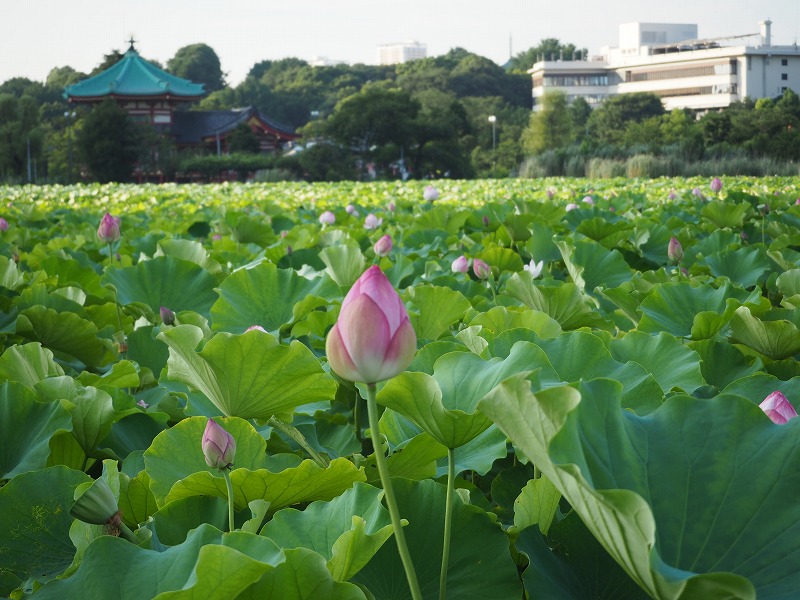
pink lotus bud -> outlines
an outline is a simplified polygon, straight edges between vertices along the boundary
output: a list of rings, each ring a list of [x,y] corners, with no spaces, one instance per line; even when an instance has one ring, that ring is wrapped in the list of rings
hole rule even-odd
[[[682,246],[677,238],[672,237],[669,242],[667,252],[668,259],[672,261],[677,263],[681,261],[684,256],[684,252]]]
[[[214,241],[218,241],[222,239],[222,235],[217,233],[212,235],[212,240]]]
[[[469,262],[466,257],[462,255],[456,259],[452,262],[451,267],[452,272],[467,273],[469,266]]]
[[[334,214],[330,211],[326,211],[321,214],[319,218],[319,222],[323,225],[330,225],[334,224],[336,219]]]
[[[393,246],[391,237],[388,235],[384,235],[375,243],[373,248],[376,255],[382,257],[384,257],[388,255],[392,249]]]
[[[395,212],[396,208],[396,206],[394,202],[392,201],[390,201],[387,206],[387,209],[391,212]]]
[[[143,400],[139,400],[136,404],[142,408],[144,410],[146,410],[149,406],[150,405]]]
[[[570,211],[578,208],[578,205],[574,203],[569,203],[565,208],[565,209],[568,213]]]
[[[699,187],[695,187],[692,191],[692,194],[697,197],[702,198],[704,197]]]
[[[120,239],[120,218],[114,217],[109,213],[106,213],[100,223],[97,231],[97,235],[100,240],[105,243],[112,243]]]
[[[208,419],[202,440],[202,449],[206,462],[209,467],[216,468],[221,470],[230,468],[233,464],[236,450],[236,443],[233,437],[221,426],[211,419]]]
[[[677,198],[677,194],[675,189],[673,188],[672,188],[668,195],[668,199],[670,200],[674,200]]]
[[[488,227],[490,223],[489,217],[485,215],[482,218],[482,220],[484,227]]]
[[[783,424],[787,422],[791,419],[799,415],[786,397],[779,391],[774,391],[766,397],[759,406],[772,421],[777,424]]]
[[[259,331],[264,333],[268,333],[262,326],[258,325],[253,325],[251,326],[245,330],[245,334],[246,333],[250,331]]]
[[[799,198],[795,201],[795,205],[800,205],[800,198]]]
[[[416,352],[416,336],[404,304],[380,268],[375,265],[366,270],[356,282],[343,300],[338,320],[329,333],[326,342],[326,352],[329,363],[334,372],[344,379],[355,382],[374,383],[394,377],[405,370],[411,362]]]
[[[167,307],[161,306],[159,311],[161,319],[163,324],[168,325],[174,325],[175,321],[175,313]]]
[[[432,202],[439,198],[439,191],[434,187],[429,185],[425,187],[423,193],[423,197],[425,201]]]
[[[352,215],[352,214],[356,212],[356,209],[354,205],[350,204],[349,204],[345,209],[347,213]]]
[[[582,200],[582,202],[587,204],[590,205],[594,205],[594,199],[591,197],[593,196],[585,196]]]
[[[616,210],[615,206],[611,205],[609,205],[609,209],[607,209],[611,212],[616,212]]]
[[[9,225],[5,218],[0,217],[0,232],[4,232],[8,230]]]
[[[549,188],[546,190],[546,194],[549,200],[553,198],[555,194],[555,190],[553,188]]]
[[[378,227],[382,224],[382,218],[377,218],[374,214],[370,213],[365,217],[364,228],[370,230],[376,229]]]
[[[282,239],[287,237],[288,236],[288,232],[287,230],[283,230],[280,232],[280,236]]]
[[[528,265],[524,265],[523,269],[531,273],[532,278],[536,278],[542,273],[544,262],[540,260],[537,264],[533,258]]]
[[[722,188],[723,186],[722,182],[718,177],[714,177],[711,182],[710,185],[711,190],[715,193],[719,192]]]
[[[488,279],[492,275],[491,267],[487,263],[480,259],[474,259],[472,265],[473,272],[477,278],[484,280]]]

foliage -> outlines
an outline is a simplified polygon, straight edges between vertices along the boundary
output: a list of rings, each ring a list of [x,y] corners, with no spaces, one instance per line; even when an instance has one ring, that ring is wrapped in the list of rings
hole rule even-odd
[[[204,84],[206,92],[213,92],[225,88],[225,76],[221,69],[220,61],[215,51],[204,42],[181,47],[167,63],[167,70],[177,76],[198,83]]]
[[[114,100],[109,99],[102,102],[83,118],[83,125],[76,139],[77,150],[82,160],[87,166],[93,178],[101,182],[123,182],[129,180],[142,150],[142,135],[125,111],[119,107]]]

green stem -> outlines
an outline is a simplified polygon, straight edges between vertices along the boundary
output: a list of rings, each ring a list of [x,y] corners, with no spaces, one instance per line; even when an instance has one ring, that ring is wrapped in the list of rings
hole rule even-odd
[[[132,530],[126,525],[124,523],[120,522],[119,526],[120,536],[132,543],[139,545],[139,541],[136,537]]]
[[[375,457],[379,474],[383,488],[387,506],[389,510],[395,538],[410,589],[413,600],[423,600],[413,563],[406,543],[398,507],[392,488],[387,461],[381,449],[381,443],[376,400],[376,388],[374,383],[368,383],[367,388],[367,405],[370,430],[375,452]]]
[[[108,243],[109,251],[110,266],[113,266],[113,243],[111,242]]]
[[[453,494],[455,481],[455,460],[454,449],[448,447],[448,474],[446,500],[444,530],[444,535],[440,576],[439,595],[439,600],[446,600],[446,592],[447,574],[449,563],[449,556],[451,536]]]
[[[230,532],[234,531],[235,527],[234,522],[234,499],[233,488],[229,473],[229,469],[227,467],[222,469],[222,473],[226,483],[228,502],[229,528]]]
[[[329,467],[330,461],[315,451],[309,444],[301,432],[292,425],[274,416],[269,419],[268,424],[285,434],[303,448],[320,467],[325,468]]]
[[[489,276],[491,277],[487,280],[487,285],[488,285],[492,293],[493,301],[495,306],[497,306],[496,293],[494,284],[494,280],[493,276]]]
[[[362,430],[362,424],[361,422],[363,417],[362,410],[363,403],[358,390],[356,388],[354,403],[354,418],[355,434],[358,441],[363,447]]]

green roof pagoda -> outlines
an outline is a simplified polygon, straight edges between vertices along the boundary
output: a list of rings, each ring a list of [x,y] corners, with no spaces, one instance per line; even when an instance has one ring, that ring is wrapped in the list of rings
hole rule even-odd
[[[142,59],[132,44],[119,62],[99,74],[66,87],[63,95],[71,102],[98,102],[108,97],[120,100],[149,100],[194,101],[205,95],[204,84],[198,84],[175,76]]]

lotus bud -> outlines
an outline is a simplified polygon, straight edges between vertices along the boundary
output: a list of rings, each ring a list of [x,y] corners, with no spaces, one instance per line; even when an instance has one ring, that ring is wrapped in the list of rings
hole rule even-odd
[[[684,256],[684,252],[682,246],[677,238],[673,237],[669,241],[667,252],[668,259],[676,263],[680,262]]]
[[[373,248],[376,255],[380,257],[384,257],[388,255],[392,249],[393,246],[391,237],[388,235],[384,235],[375,243]]]
[[[714,177],[711,182],[710,185],[712,192],[717,193],[721,190],[723,186],[722,182],[718,177]]]
[[[798,198],[797,200],[796,198],[795,205],[800,205],[800,198]]]
[[[594,199],[591,197],[593,196],[587,195],[589,196],[585,196],[582,200],[582,202],[587,204],[590,205],[594,205]]]
[[[546,194],[549,200],[553,198],[555,194],[555,190],[553,188],[549,188],[546,190]]]
[[[482,220],[484,227],[488,227],[490,223],[489,217],[485,215],[482,218]]]
[[[356,282],[343,300],[340,313],[336,323],[329,333],[326,342],[326,354],[332,370],[345,380],[370,384],[389,379],[404,371],[412,361],[416,352],[416,336],[404,304],[380,268],[376,264],[366,270]]]
[[[291,256],[293,252],[293,249],[291,245],[287,245],[286,250],[286,252],[287,256]]]
[[[694,187],[691,194],[697,197],[702,198],[704,197],[699,187]]]
[[[347,213],[352,215],[352,214],[356,212],[356,209],[354,205],[353,204],[349,204],[345,209]]]
[[[489,279],[492,273],[491,268],[486,262],[480,259],[474,259],[472,265],[473,272],[478,279],[484,280]]]
[[[333,212],[329,211],[326,211],[321,214],[319,218],[319,222],[323,225],[331,225],[335,223],[335,216]]]
[[[246,333],[250,331],[259,331],[264,333],[268,333],[262,326],[258,325],[252,325],[245,330],[245,334]]]
[[[175,313],[167,307],[161,306],[159,311],[160,313],[161,320],[164,325],[175,325]]]
[[[97,231],[97,235],[100,241],[106,243],[112,243],[120,239],[120,218],[114,217],[109,213],[106,213],[100,223]]]
[[[668,199],[670,200],[674,200],[677,198],[677,194],[675,189],[673,188],[672,188],[668,195]]]
[[[467,273],[469,266],[469,262],[466,257],[462,255],[454,260],[451,265],[451,271],[454,272]]]
[[[150,405],[143,400],[139,400],[136,404],[142,408],[144,410],[146,410],[149,406]]]
[[[529,272],[534,279],[538,277],[541,273],[543,269],[544,264],[543,260],[536,263],[533,258],[528,265],[524,265],[523,269]]]
[[[212,240],[214,241],[218,241],[222,239],[222,235],[217,233],[216,233],[212,235]]]
[[[90,483],[78,486],[75,491],[75,503],[69,513],[75,518],[86,523],[98,525],[105,525],[112,524],[119,516],[119,510],[117,500],[105,479],[98,479]]]
[[[370,212],[365,218],[364,227],[365,229],[370,230],[376,229],[378,227],[382,224],[382,218],[377,217]]]
[[[221,426],[209,418],[204,432],[201,445],[205,460],[209,467],[216,468],[221,470],[230,468],[233,464],[236,451],[236,443],[233,437]]]
[[[428,202],[433,202],[439,198],[439,191],[434,187],[429,185],[424,188],[423,195],[424,200]]]
[[[569,203],[565,208],[566,211],[568,212],[578,208],[578,205],[574,203]]]
[[[9,225],[6,219],[0,217],[0,232],[4,232],[8,230]]]
[[[774,391],[765,398],[759,406],[770,419],[777,424],[783,424],[787,422],[791,419],[798,416],[798,414],[792,405],[784,395],[779,391]]]
[[[391,212],[395,212],[396,208],[396,206],[394,202],[392,201],[390,201],[387,206],[388,211]]]

